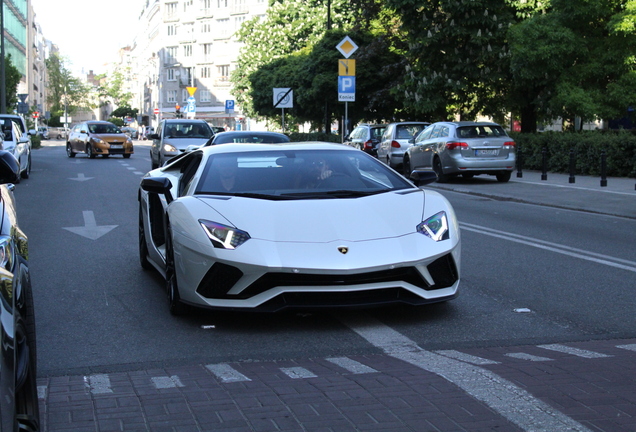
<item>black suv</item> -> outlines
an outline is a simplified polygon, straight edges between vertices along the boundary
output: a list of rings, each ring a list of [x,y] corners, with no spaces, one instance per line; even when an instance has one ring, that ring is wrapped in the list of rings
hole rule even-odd
[[[382,135],[386,127],[386,124],[376,124],[372,125],[368,124],[360,124],[345,138],[343,143],[364,151],[373,156],[377,156],[377,146],[381,140]]]

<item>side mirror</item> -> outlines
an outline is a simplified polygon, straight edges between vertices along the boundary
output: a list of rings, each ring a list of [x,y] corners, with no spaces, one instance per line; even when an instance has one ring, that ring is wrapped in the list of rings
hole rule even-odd
[[[153,139],[160,139],[158,134],[154,133],[151,133],[147,135],[147,138],[155,140]]]
[[[35,129],[31,129],[28,131],[28,135],[37,135],[37,131]]]
[[[415,185],[420,186],[432,183],[437,181],[437,175],[434,171],[430,170],[413,170],[410,175],[410,179]]]
[[[170,191],[172,187],[170,180],[164,177],[147,177],[141,180],[141,187],[145,192],[160,194],[164,195],[168,204],[173,201]]]
[[[81,130],[80,133],[86,134],[88,132],[85,130]]]
[[[19,174],[20,170],[19,164],[17,159],[9,151],[0,150],[0,184],[13,183],[19,182],[20,178]]]

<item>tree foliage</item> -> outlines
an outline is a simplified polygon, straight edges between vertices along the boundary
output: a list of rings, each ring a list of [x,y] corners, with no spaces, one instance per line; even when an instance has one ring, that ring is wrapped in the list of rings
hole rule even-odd
[[[94,108],[94,104],[91,100],[91,88],[85,84],[78,78],[72,76],[71,71],[66,67],[65,62],[56,52],[45,60],[48,74],[48,101],[51,107],[51,117],[50,126],[60,126],[60,122],[59,118],[64,116],[65,107],[69,116],[72,116],[78,109],[85,108]]]
[[[12,62],[11,56],[9,53],[5,58],[5,86],[6,98],[5,100],[8,111],[12,111],[14,107],[16,107],[18,101],[17,94],[17,90],[22,76],[20,72],[17,68]]]
[[[521,117],[523,132],[535,132],[537,122],[561,117],[572,122],[575,117],[585,120],[622,117],[636,102],[636,0],[587,0],[583,2],[564,0],[396,0],[331,0],[332,31],[326,29],[327,0],[273,0],[265,18],[255,18],[244,25],[239,35],[244,44],[233,78],[235,98],[247,116],[270,117],[280,116],[272,106],[272,87],[291,87],[294,91],[294,108],[289,114],[296,121],[309,121],[316,127],[329,119],[342,117],[342,103],[337,102],[337,61],[340,56],[333,47],[344,34],[351,36],[361,47],[353,56],[357,61],[356,103],[351,105],[354,120],[379,120],[416,119],[434,121],[455,117],[472,119],[485,114],[501,122],[510,112]]]

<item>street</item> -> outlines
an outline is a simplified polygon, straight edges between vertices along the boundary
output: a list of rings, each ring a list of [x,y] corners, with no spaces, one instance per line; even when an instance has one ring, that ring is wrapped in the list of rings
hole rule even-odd
[[[563,205],[546,206],[489,197],[487,188],[516,188],[487,177],[432,186],[443,193],[455,207],[462,232],[462,280],[457,300],[418,308],[395,307],[367,310],[261,314],[198,311],[186,317],[171,317],[161,275],[139,267],[137,190],[141,176],[151,168],[147,141],[136,143],[132,158],[68,158],[61,141],[50,141],[33,153],[32,177],[15,186],[20,225],[29,238],[30,261],[38,330],[38,370],[43,430],[262,431],[278,430],[493,431],[636,431],[636,399],[634,375],[636,368],[636,297],[636,214],[624,218],[612,212],[570,210]],[[636,201],[633,189],[615,199]],[[545,196],[554,192],[536,185]]]

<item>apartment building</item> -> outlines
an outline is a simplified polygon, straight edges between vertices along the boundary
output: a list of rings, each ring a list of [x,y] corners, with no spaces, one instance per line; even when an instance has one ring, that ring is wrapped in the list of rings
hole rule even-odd
[[[233,114],[225,112],[226,101],[232,100],[230,74],[235,67],[241,45],[236,36],[237,31],[243,23],[255,16],[264,16],[268,6],[267,0],[148,0],[140,15],[135,40],[121,57],[128,74],[131,92],[135,95],[132,106],[140,110],[141,124],[156,126],[161,119],[174,117],[178,106],[183,115],[204,119],[215,125],[240,128],[242,119],[240,107],[235,106]],[[193,104],[195,112],[187,112]]]

